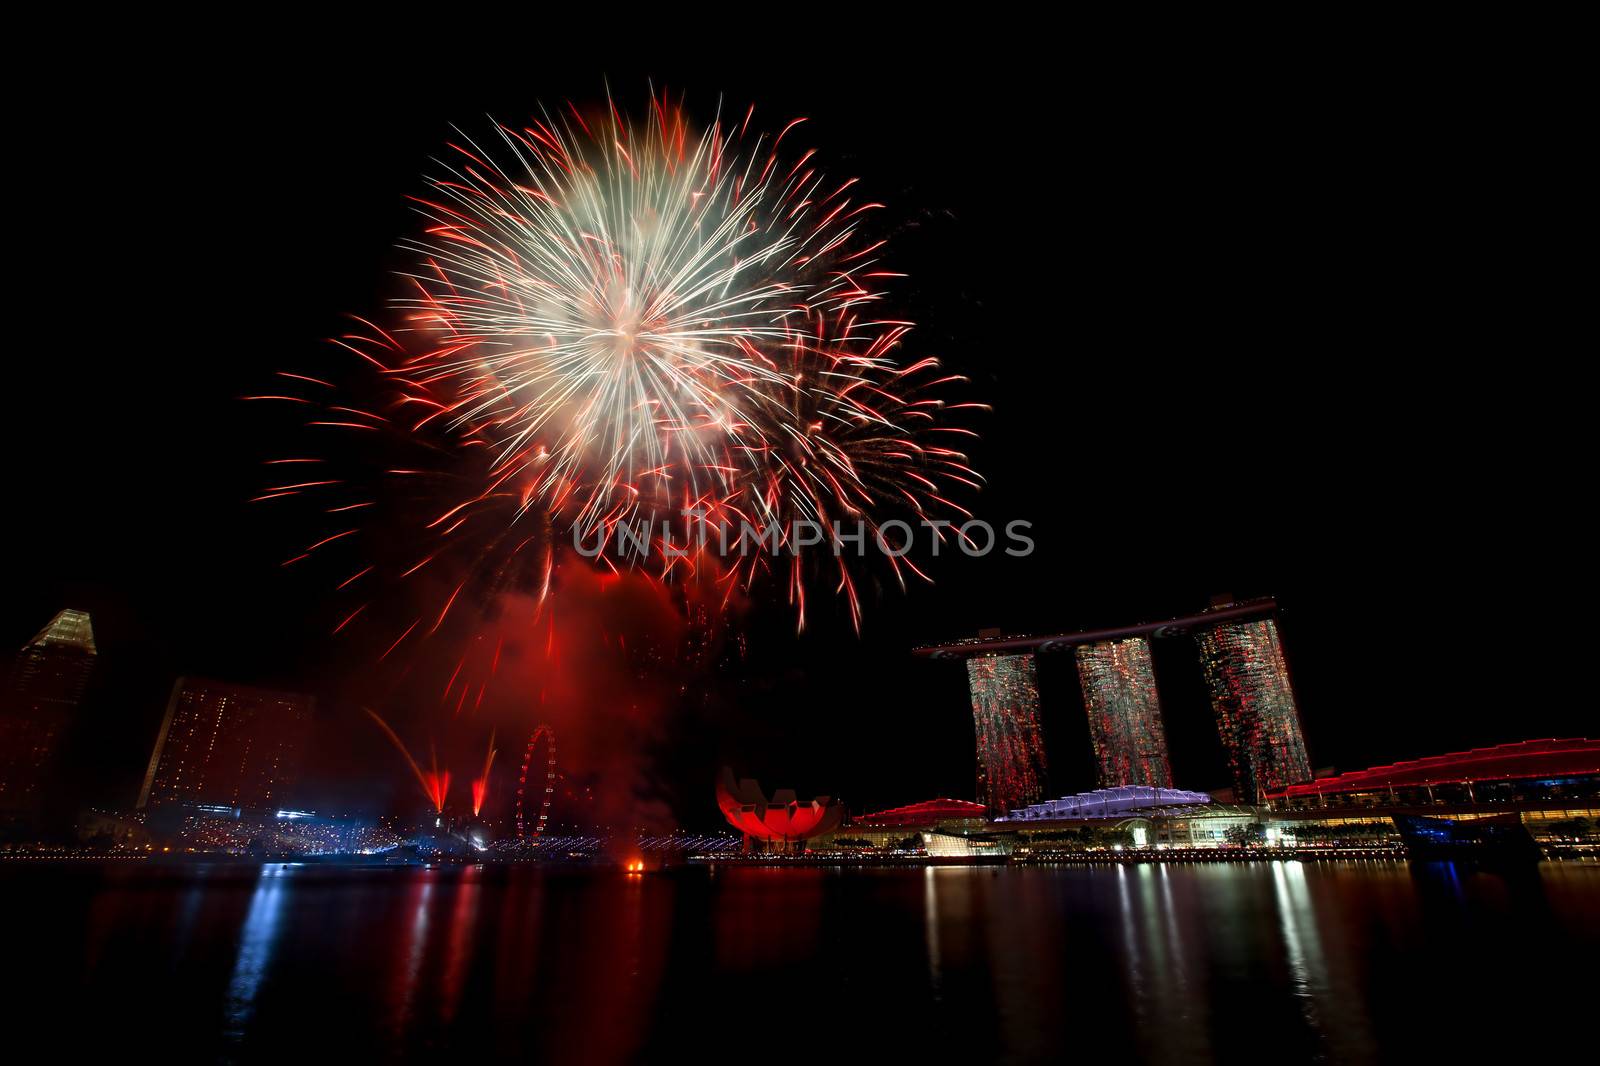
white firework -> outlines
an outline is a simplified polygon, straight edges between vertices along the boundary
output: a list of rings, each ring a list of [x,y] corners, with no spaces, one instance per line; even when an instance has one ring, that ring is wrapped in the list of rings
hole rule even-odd
[[[852,203],[851,181],[829,183],[804,153],[793,163],[779,161],[782,136],[738,150],[748,122],[727,130],[719,122],[691,141],[682,117],[657,104],[646,127],[637,131],[613,110],[603,121],[546,118],[519,129],[500,124],[492,152],[467,138],[419,208],[428,222],[421,237],[405,245],[419,260],[408,276],[415,292],[398,302],[414,328],[428,333],[426,349],[402,370],[430,387],[449,379],[455,399],[446,416],[476,426],[496,452],[496,470],[520,487],[526,505],[540,504],[570,517],[584,532],[648,508],[737,490],[737,456],[779,445],[806,429],[782,424],[795,355],[803,351],[882,350],[873,340],[905,324],[859,321],[855,308],[877,298],[867,287],[871,250],[847,251],[861,212],[882,205]],[[876,355],[851,358],[851,375],[878,364]]]

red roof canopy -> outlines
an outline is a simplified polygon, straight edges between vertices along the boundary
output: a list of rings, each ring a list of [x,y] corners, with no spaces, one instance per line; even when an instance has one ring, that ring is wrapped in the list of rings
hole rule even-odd
[[[1395,763],[1290,786],[1284,791],[1271,794],[1272,798],[1314,796],[1322,794],[1378,790],[1466,782],[1600,774],[1600,740],[1573,738],[1525,741]]]
[[[984,804],[956,799],[941,798],[865,814],[854,819],[856,824],[930,825],[946,819],[983,817],[986,810]]]

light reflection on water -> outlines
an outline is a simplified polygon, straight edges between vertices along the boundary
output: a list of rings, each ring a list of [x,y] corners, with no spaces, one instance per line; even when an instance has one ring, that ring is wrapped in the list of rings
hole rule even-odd
[[[940,870],[945,868],[929,866],[923,870],[924,894],[924,925],[927,950],[929,986],[936,1002],[942,998],[941,989],[942,984],[939,939],[939,914],[938,875]]]
[[[470,867],[462,872],[455,902],[450,912],[447,955],[442,978],[439,1012],[442,1021],[448,1025],[456,1017],[473,948],[472,939],[481,890],[481,868]]]
[[[239,945],[229,984],[225,1017],[225,1034],[231,1041],[242,1038],[251,1020],[259,987],[266,972],[278,934],[281,913],[287,893],[288,870],[275,865],[265,865],[261,869],[239,936]]]
[[[398,983],[391,993],[391,1026],[402,1031],[412,1022],[412,1009],[426,946],[435,875],[432,871],[424,870],[414,874],[408,891],[407,918],[402,922],[403,936],[394,941],[400,955],[392,968]]]
[[[1547,974],[1600,948],[1600,865],[1551,865],[1500,873],[1441,864],[1283,863],[853,870],[819,868],[686,870],[636,877],[605,871],[280,867],[5,874],[6,897],[34,915],[44,975],[102,1005],[113,1025],[160,1028],[194,1050],[244,1058],[292,1052],[315,1031],[319,1049],[387,1058],[447,1052],[589,1061],[667,1058],[717,1045],[763,1049],[763,1060],[836,1052],[1026,1060],[1065,1055],[1109,1034],[1136,1056],[1164,1062],[1252,1059],[1362,1061],[1401,1043],[1472,1045],[1461,1027],[1438,1027],[1436,1019],[1551,1011],[1581,1007],[1581,996],[1562,982],[1480,980],[1494,974]]]

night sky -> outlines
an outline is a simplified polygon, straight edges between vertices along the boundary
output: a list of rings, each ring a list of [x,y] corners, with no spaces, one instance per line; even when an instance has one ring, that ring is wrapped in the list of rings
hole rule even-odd
[[[971,377],[970,395],[993,404],[972,457],[989,482],[973,509],[989,521],[1031,520],[1035,555],[931,560],[935,584],[868,594],[862,635],[824,594],[798,640],[787,604],[759,605],[743,619],[750,650],[710,710],[672,716],[653,756],[662,797],[686,824],[714,824],[710,773],[725,760],[768,786],[842,795],[858,809],[973,792],[972,733],[962,666],[912,658],[911,647],[993,628],[1033,634],[1152,620],[1202,609],[1214,594],[1275,595],[1314,764],[1347,769],[1486,743],[1593,732],[1592,713],[1563,697],[1559,678],[1515,666],[1534,638],[1517,630],[1488,634],[1473,619],[1526,617],[1533,577],[1486,576],[1497,542],[1477,518],[1502,514],[1503,458],[1443,383],[1455,354],[1398,312],[1414,297],[1406,265],[1438,203],[1474,200],[1472,163],[1488,151],[1527,148],[1524,132],[1490,108],[1397,106],[1382,86],[1327,67],[1119,64],[1066,74],[1058,56],[990,54],[980,65],[929,58],[840,78],[808,64],[669,61],[595,65],[440,64],[329,52],[296,60],[84,60],[79,76],[102,91],[93,112],[66,114],[43,104],[21,122],[35,188],[17,212],[49,313],[28,314],[26,364],[11,393],[16,447],[11,588],[0,614],[0,644],[18,647],[63,606],[92,612],[103,665],[78,744],[100,802],[131,803],[174,676],[193,673],[323,692],[357,669],[326,636],[337,609],[324,573],[287,573],[277,565],[301,538],[248,505],[265,449],[237,401],[281,368],[314,366],[345,313],[379,313],[413,220],[406,203],[455,122],[477,127],[565,99],[643,102],[651,77],[700,116],[753,103],[769,129],[806,115],[805,138],[833,174],[858,176],[875,200],[891,266],[911,275],[891,289],[894,309],[918,323],[910,346]],[[1213,789],[1229,784],[1191,642],[1174,638],[1155,649],[1178,785]],[[1094,787],[1091,751],[1069,655],[1040,665],[1054,793]],[[329,700],[322,710],[346,779],[328,803],[405,786],[392,754],[353,709]]]

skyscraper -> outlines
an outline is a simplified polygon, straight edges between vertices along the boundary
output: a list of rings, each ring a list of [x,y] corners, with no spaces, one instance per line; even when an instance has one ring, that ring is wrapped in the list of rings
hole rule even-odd
[[[1042,799],[1046,786],[1046,760],[1039,723],[1036,671],[1033,654],[973,657],[967,663],[977,743],[977,774],[979,798],[992,810],[1009,811]]]
[[[85,611],[63,610],[17,654],[0,701],[0,810],[9,818],[36,816],[64,735],[70,725],[94,668],[97,654],[90,617]]]
[[[1148,640],[1142,637],[1080,645],[1074,651],[1102,788],[1136,785],[1172,788],[1172,776]]]
[[[314,700],[309,696],[194,678],[180,678],[175,685],[150,761],[138,803],[140,807],[187,803],[247,808],[267,808],[285,805],[298,776],[311,725]]]
[[[1273,618],[1224,623],[1199,632],[1197,639],[1218,728],[1229,757],[1239,802],[1257,802],[1264,793],[1313,778],[1298,711]]]

